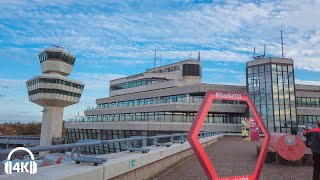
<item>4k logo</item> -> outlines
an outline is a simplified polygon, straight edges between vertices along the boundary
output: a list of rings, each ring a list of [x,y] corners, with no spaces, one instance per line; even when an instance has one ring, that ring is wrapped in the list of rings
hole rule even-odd
[[[7,162],[5,164],[5,169],[4,169],[6,174],[12,174],[12,171],[21,172],[28,172],[31,174],[35,174],[37,171],[37,164],[35,161],[34,156],[30,150],[26,148],[22,147],[18,147],[14,149],[9,153],[9,154],[7,158]],[[26,151],[26,152],[30,155],[31,161],[27,162],[17,162],[13,165],[11,160],[10,160],[13,153],[20,150]],[[29,169],[28,167],[29,165]]]

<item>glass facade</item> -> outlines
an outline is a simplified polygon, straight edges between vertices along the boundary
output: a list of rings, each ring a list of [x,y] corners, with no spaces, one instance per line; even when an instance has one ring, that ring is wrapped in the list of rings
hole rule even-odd
[[[78,117],[72,118],[67,121],[69,122],[99,122],[122,121],[140,121],[163,122],[193,122],[194,119],[196,115],[196,112],[151,112],[149,113],[138,113],[116,114],[109,114],[92,116]],[[241,123],[241,119],[243,116],[242,114],[224,113],[208,113],[207,118],[204,123]]]
[[[291,132],[291,128],[297,127],[296,118],[295,89],[294,84],[294,75],[293,64],[279,64],[269,63],[267,64],[263,64],[252,66],[247,66],[247,85],[249,93],[251,98],[254,102],[258,110],[261,115],[264,122],[267,126],[270,132],[278,132],[287,133]]]
[[[136,80],[124,82],[122,83],[111,85],[110,86],[110,91],[113,91],[122,89],[126,89],[140,86],[144,86],[145,85],[158,83],[168,81],[167,79],[163,78],[144,78],[142,79]]]

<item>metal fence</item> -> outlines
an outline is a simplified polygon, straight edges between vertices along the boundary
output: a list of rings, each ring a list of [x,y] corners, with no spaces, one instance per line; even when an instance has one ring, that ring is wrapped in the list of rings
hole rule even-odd
[[[174,143],[184,143],[187,139],[187,133],[180,133],[182,134],[160,135],[148,137],[146,136],[133,136],[129,138],[120,139],[104,140],[95,140],[93,139],[81,140],[76,143],[45,146],[39,146],[27,148],[33,153],[38,152],[50,151],[65,150],[71,150],[71,159],[78,164],[82,162],[87,162],[92,163],[96,166],[103,163],[107,161],[107,159],[102,157],[93,156],[85,155],[81,154],[83,148],[91,146],[100,146],[106,144],[118,143],[122,142],[126,143],[126,149],[131,152],[137,152],[146,153],[150,151],[150,149],[146,147],[135,147],[133,142],[146,140],[148,139],[152,140],[153,145],[157,146],[161,146],[170,147]],[[198,134],[199,139],[209,137],[223,133],[221,132],[202,132]],[[0,151],[0,155],[9,154],[12,149],[5,149]],[[168,142],[162,142],[163,139],[168,139]]]

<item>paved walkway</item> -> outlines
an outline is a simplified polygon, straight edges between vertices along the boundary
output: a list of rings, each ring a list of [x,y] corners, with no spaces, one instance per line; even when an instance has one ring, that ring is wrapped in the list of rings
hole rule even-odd
[[[247,142],[235,137],[225,137],[213,145],[207,148],[206,151],[210,159],[218,173],[220,177],[224,177],[238,175],[243,175],[252,174],[257,160],[256,152],[256,148],[257,142]],[[262,173],[260,177],[261,180],[312,180],[312,174],[313,170],[312,166],[287,166],[271,164],[264,163]],[[207,179],[205,174],[199,163],[197,158],[193,155],[192,157],[184,161],[160,176],[158,179],[163,180],[167,180],[182,179],[186,180]]]

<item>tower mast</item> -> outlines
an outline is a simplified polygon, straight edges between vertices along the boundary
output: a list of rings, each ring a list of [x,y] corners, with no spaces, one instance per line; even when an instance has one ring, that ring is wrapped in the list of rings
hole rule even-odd
[[[281,46],[282,54],[282,58],[284,58],[284,54],[283,43],[283,33],[281,29]]]

